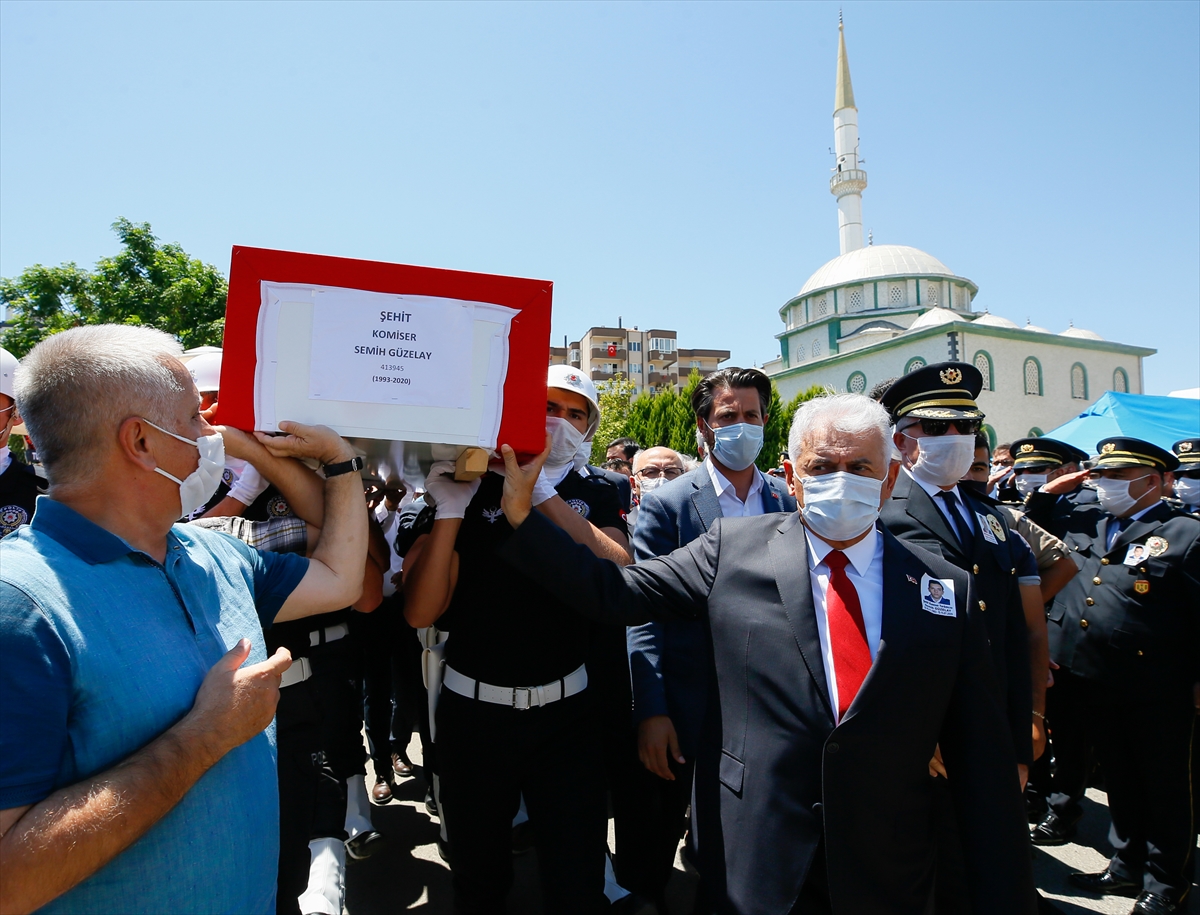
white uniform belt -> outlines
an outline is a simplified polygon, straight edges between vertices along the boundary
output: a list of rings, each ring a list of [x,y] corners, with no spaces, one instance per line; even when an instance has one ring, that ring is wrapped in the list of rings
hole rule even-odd
[[[283,674],[281,679],[280,688],[284,688],[304,681],[308,679],[312,676],[312,669],[310,661],[307,657],[301,657],[293,660],[292,664]]]
[[[491,685],[469,678],[448,666],[444,669],[443,686],[465,697],[522,710],[546,705],[581,692],[587,685],[586,665],[581,665],[577,669],[559,680],[539,686],[509,688]]]
[[[340,623],[335,625],[312,631],[309,634],[310,647],[314,647],[341,639],[350,633],[346,623]]]

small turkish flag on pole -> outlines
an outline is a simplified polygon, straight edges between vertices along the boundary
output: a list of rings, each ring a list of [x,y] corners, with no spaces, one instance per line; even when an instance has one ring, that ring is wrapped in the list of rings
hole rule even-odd
[[[607,350],[607,354],[611,357],[615,357],[617,353],[617,349],[615,344],[609,344]]]

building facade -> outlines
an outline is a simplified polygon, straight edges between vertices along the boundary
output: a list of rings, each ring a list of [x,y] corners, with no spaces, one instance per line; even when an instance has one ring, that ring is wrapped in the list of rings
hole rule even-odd
[[[987,415],[987,432],[994,443],[1049,431],[1071,419],[1107,390],[1143,393],[1142,359],[1156,350],[1109,341],[1090,331],[1070,327],[1058,334],[1028,323],[1023,328],[1008,319],[972,309],[979,287],[924,251],[901,245],[863,245],[861,197],[868,183],[858,155],[857,116],[843,31],[840,24],[834,115],[836,166],[829,186],[838,203],[839,255],[819,268],[778,311],[785,329],[777,335],[781,357],[764,366],[786,400],[813,385],[864,393],[880,382],[934,362],[956,360],[974,363],[986,379],[978,402]]]
[[[730,351],[710,349],[682,349],[678,347],[676,331],[661,329],[640,330],[637,326],[627,327],[591,327],[579,341],[551,348],[550,364],[569,364],[582,371],[596,383],[610,380],[619,373],[633,383],[635,396],[644,392],[655,393],[671,389],[679,392],[693,369],[704,375],[713,371],[730,358]]]

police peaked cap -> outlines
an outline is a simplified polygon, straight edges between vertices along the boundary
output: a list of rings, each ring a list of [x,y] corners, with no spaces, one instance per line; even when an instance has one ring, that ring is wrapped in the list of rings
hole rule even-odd
[[[983,419],[985,414],[978,408],[976,401],[983,384],[982,375],[974,365],[958,362],[945,362],[919,368],[900,378],[886,391],[880,401],[894,421],[905,418],[949,420],[960,419]]]
[[[1173,471],[1178,468],[1179,462],[1174,454],[1148,442],[1134,438],[1117,436],[1105,439],[1097,444],[1098,457],[1092,463],[1093,469],[1114,469],[1143,466],[1162,471]]]
[[[1012,443],[1011,450],[1014,460],[1014,469],[1027,470],[1044,468],[1055,469],[1066,464],[1084,462],[1088,457],[1087,453],[1067,443],[1044,437],[1020,439]]]
[[[1200,438],[1191,438],[1178,441],[1172,445],[1172,453],[1176,456],[1181,468],[1186,470],[1195,469],[1192,465],[1200,465]]]

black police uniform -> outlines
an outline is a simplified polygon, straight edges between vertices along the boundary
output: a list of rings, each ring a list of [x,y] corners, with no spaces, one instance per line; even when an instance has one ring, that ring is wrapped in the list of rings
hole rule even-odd
[[[1005,698],[1010,730],[1018,762],[1032,764],[1032,693],[1028,635],[1011,546],[1012,534],[1004,518],[992,505],[961,485],[954,488],[966,512],[960,512],[959,525],[971,525],[969,541],[961,541],[927,492],[903,469],[890,498],[881,508],[880,520],[894,536],[930,551],[973,575],[978,602],[967,611],[980,617],[989,636],[993,668]],[[973,365],[952,362],[927,366],[897,380],[880,399],[895,421],[908,417],[934,420],[983,419],[975,401],[982,386],[982,376]],[[966,872],[947,786],[941,779],[936,783],[935,824],[938,852],[935,911],[940,915],[967,912]]]
[[[603,892],[606,823],[599,742],[587,690],[551,703],[522,710],[459,695],[444,682],[437,710],[437,750],[441,787],[440,810],[449,840],[456,910],[463,913],[501,912],[512,881],[511,824],[524,795],[538,855],[546,912],[580,915],[607,910]],[[452,635],[445,644],[446,678],[455,672],[485,685],[513,688],[554,684],[581,666],[587,657],[591,627],[588,621],[500,558],[497,552],[513,533],[501,510],[502,476],[486,474],[467,509],[456,543],[459,562],[457,586],[449,608],[454,620]],[[604,478],[570,472],[557,487],[559,497],[596,527],[625,529],[615,486]]]
[[[6,536],[29,522],[32,518],[35,510],[37,496],[46,492],[47,482],[37,475],[31,467],[13,456],[9,465],[0,476],[0,538]]]
[[[1194,868],[1195,827],[1191,796],[1191,745],[1195,720],[1191,685],[1200,681],[1200,523],[1160,502],[1132,520],[1127,519],[1111,544],[1112,514],[1076,513],[1064,538],[1081,572],[1064,587],[1063,600],[1055,602],[1048,624],[1051,658],[1074,677],[1073,687],[1081,696],[1077,712],[1094,735],[1106,781],[1115,852],[1108,869],[1112,876],[1177,904],[1187,893]],[[1151,444],[1124,437],[1100,441],[1096,467],[1142,466],[1159,470],[1173,469],[1173,456]]]
[[[1192,478],[1200,478],[1200,438],[1191,438],[1178,441],[1173,444],[1171,451],[1180,464],[1176,472],[1177,476],[1182,474],[1197,475]],[[1172,504],[1180,511],[1200,518],[1200,504],[1187,504],[1177,499],[1171,499]]]

